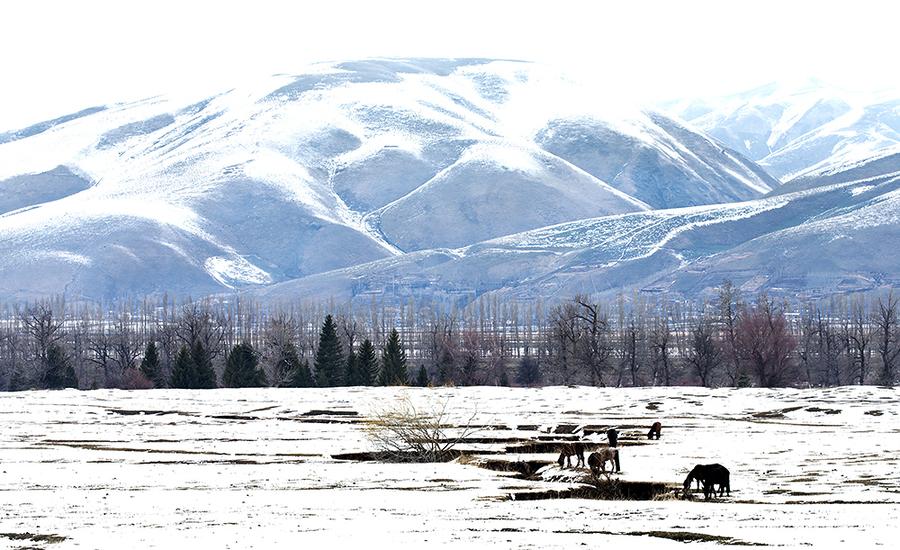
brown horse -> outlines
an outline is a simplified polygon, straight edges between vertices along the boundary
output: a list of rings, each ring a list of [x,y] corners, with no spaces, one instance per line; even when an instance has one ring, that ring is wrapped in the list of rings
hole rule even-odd
[[[561,469],[564,467],[564,463],[571,468],[571,456],[577,456],[577,463],[576,467],[584,467],[585,463],[584,454],[584,445],[578,441],[573,443],[565,443],[559,446],[560,455],[557,461]]]
[[[615,448],[608,448],[602,448],[596,452],[591,453],[588,459],[588,464],[594,477],[597,477],[601,472],[606,475],[606,462],[610,462],[610,474],[615,470],[615,461],[618,450]]]
[[[661,434],[661,430],[662,426],[660,422],[656,420],[652,425],[647,435],[648,439],[655,439],[659,440]]]

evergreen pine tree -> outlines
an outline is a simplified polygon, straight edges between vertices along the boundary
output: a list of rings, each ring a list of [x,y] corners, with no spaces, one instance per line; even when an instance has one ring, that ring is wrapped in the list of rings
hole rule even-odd
[[[197,369],[187,348],[182,346],[177,355],[170,381],[170,387],[180,389],[194,389],[197,385]]]
[[[208,351],[198,339],[194,344],[191,350],[191,357],[196,369],[196,373],[197,389],[213,389],[217,387],[216,376],[212,364],[212,359]]]
[[[461,385],[474,385],[478,383],[478,372],[479,366],[477,357],[472,354],[467,354],[463,363],[461,371]]]
[[[346,385],[351,386],[363,386],[370,384],[368,371],[364,369],[359,356],[351,348],[347,361],[347,366],[345,380]]]
[[[327,315],[320,333],[319,343],[314,364],[316,372],[316,377],[319,387],[332,387],[341,385],[343,381],[343,372],[345,368],[341,343],[337,334],[336,326],[331,315]]]
[[[165,388],[165,381],[162,372],[157,348],[155,342],[152,341],[147,344],[140,366],[140,370],[148,380],[152,381],[155,388]]]
[[[452,353],[448,347],[444,346],[442,348],[437,361],[438,373],[437,371],[438,383],[441,385],[448,385],[454,383],[454,374],[455,368],[454,359]]]
[[[308,362],[300,360],[297,350],[293,343],[288,342],[283,351],[279,363],[276,368],[278,372],[285,373],[282,385],[288,387],[302,388],[315,386],[315,382],[311,373]]]
[[[382,353],[382,367],[380,375],[379,384],[384,386],[391,385],[406,385],[408,382],[408,377],[406,363],[406,355],[401,343],[399,335],[396,329],[392,329],[387,342]]]
[[[294,353],[294,359],[291,361],[296,363],[296,366],[292,369],[288,387],[301,388],[315,387],[315,381],[310,369],[308,361],[304,360],[301,362]]]
[[[57,344],[51,344],[47,350],[46,365],[43,377],[43,387],[47,389],[77,388],[77,379],[74,369],[64,351],[62,347]]]
[[[369,339],[365,339],[359,349],[357,356],[357,361],[362,382],[365,385],[373,385],[379,378],[379,367],[377,355],[373,344]]]
[[[250,343],[242,343],[235,346],[228,355],[223,376],[223,383],[225,387],[233,388],[250,387],[262,387],[266,385],[266,378],[264,372],[260,369],[257,355]]]
[[[523,386],[529,386],[538,384],[542,377],[538,361],[531,357],[527,356],[522,358],[517,371],[517,383]]]
[[[419,367],[417,378],[416,385],[420,387],[427,387],[429,382],[428,375],[426,370],[424,364]]]

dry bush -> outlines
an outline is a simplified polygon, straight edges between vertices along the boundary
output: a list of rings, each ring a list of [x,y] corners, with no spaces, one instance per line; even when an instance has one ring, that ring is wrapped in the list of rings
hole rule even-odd
[[[119,385],[120,389],[131,390],[141,390],[152,389],[155,387],[153,382],[148,378],[137,368],[127,368],[123,373]]]
[[[471,426],[474,414],[462,425],[454,426],[447,423],[449,399],[439,403],[433,402],[424,408],[416,406],[407,395],[385,408],[374,411],[364,426],[367,435],[379,452],[388,460],[394,462],[445,462],[459,457],[460,453],[455,447],[462,441],[474,434],[478,430]]]

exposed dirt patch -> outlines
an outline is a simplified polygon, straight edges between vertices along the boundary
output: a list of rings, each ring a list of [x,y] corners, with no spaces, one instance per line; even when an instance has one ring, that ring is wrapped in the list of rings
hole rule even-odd
[[[840,414],[842,411],[839,409],[832,409],[816,407],[810,407],[806,409],[809,412],[819,413],[819,412],[830,415],[836,414]]]
[[[507,446],[504,451],[508,454],[530,454],[553,453],[559,453],[563,445],[571,444],[571,441],[564,441],[529,441],[520,444]],[[604,444],[582,442],[586,452],[607,446]]]
[[[136,452],[166,454],[199,455],[217,455],[221,456],[238,455],[249,455],[246,453],[226,453],[211,451],[199,451],[175,449],[134,448],[128,447],[117,447],[105,446],[100,444],[75,441],[70,442],[49,440],[42,442],[47,444],[88,450],[118,452]]]
[[[554,434],[573,434],[580,426],[576,424],[560,424],[555,427],[553,431]]]
[[[307,417],[312,416],[351,416],[355,417],[360,415],[358,412],[350,410],[318,410],[314,409],[301,414],[301,416]]]
[[[139,410],[117,409],[108,409],[108,412],[125,416],[144,415],[162,416],[165,415],[175,415],[190,416],[192,414],[181,411],[153,410]]]
[[[420,455],[414,452],[396,452],[374,451],[368,451],[366,452],[343,453],[330,455],[332,459],[341,460],[364,462],[401,463],[416,463],[421,462]],[[457,450],[450,450],[445,453],[440,462],[449,462],[458,458],[462,455],[462,452]]]
[[[224,415],[213,415],[208,418],[220,420],[252,421],[259,420],[260,418],[255,416],[251,416],[231,414]]]
[[[554,441],[530,441],[515,445],[510,445],[505,448],[506,454],[528,454],[559,453],[563,445],[569,444],[576,440],[569,439],[563,440],[557,439]],[[596,443],[585,441],[580,441],[584,446],[585,452],[594,451],[598,449],[609,447],[607,443]],[[624,441],[620,439],[618,443],[620,447],[645,445],[646,443],[638,440],[630,441]]]
[[[623,532],[601,531],[578,531],[572,530],[564,531],[558,530],[553,533],[566,534],[599,534],[606,535],[645,536],[666,539],[684,543],[701,542],[712,542],[724,545],[747,546],[767,546],[766,544],[749,542],[744,541],[732,537],[682,531],[639,531]]]
[[[493,471],[506,472],[515,472],[517,478],[524,479],[533,479],[537,471],[544,467],[553,463],[552,461],[540,460],[512,461],[494,459],[489,459],[475,461],[475,464],[479,467]]]
[[[751,415],[755,418],[768,418],[772,419],[777,418],[784,418],[786,413],[792,412],[803,408],[803,406],[793,406],[790,407],[768,411],[757,412]]]
[[[869,411],[865,411],[864,413],[865,415],[876,416],[881,416],[884,414],[883,411],[879,410],[871,410]]]
[[[539,435],[534,438],[534,440],[541,441],[577,441],[581,439],[579,435]],[[530,439],[522,439],[522,441],[533,441]]]
[[[646,482],[613,479],[609,480],[601,480],[591,485],[580,485],[565,489],[557,490],[553,489],[541,491],[528,491],[514,492],[509,495],[509,500],[522,501],[576,498],[596,500],[654,500],[660,496],[676,490],[676,486],[658,482]]]
[[[20,541],[39,542],[53,544],[59,543],[67,540],[67,537],[54,534],[34,534],[26,532],[27,533],[0,533],[0,538],[5,538],[9,540]]]
[[[530,442],[531,440],[525,438],[509,437],[465,437],[463,438],[447,438],[438,440],[439,443],[451,443],[455,442],[459,444],[497,444],[520,443]]]
[[[364,420],[355,418],[351,419],[343,419],[328,417],[323,418],[321,417],[289,417],[281,416],[276,418],[277,420],[284,421],[290,421],[313,424],[359,424],[364,422]]]

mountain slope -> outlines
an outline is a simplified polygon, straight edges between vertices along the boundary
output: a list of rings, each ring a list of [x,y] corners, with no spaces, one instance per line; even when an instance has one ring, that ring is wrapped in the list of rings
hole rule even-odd
[[[431,60],[412,59],[320,64],[299,75],[279,75],[207,97],[165,98],[95,108],[0,135],[0,289],[5,297],[28,298],[63,292],[74,298],[102,299],[163,291],[198,294],[284,281],[435,247],[459,247],[516,232],[583,218],[636,212],[674,204],[702,204],[760,196],[774,184],[752,163],[660,115],[613,108],[595,94],[552,72],[528,63],[469,59]],[[600,157],[549,138],[573,127],[585,129],[586,141],[605,151]],[[624,174],[607,183],[606,174]]]
[[[438,249],[419,252],[272,286],[257,294],[268,300],[279,301],[293,295],[316,295],[365,300],[371,293],[402,301],[409,296],[464,302],[488,292],[522,299],[565,298],[579,292],[615,294],[624,288],[689,296],[709,294],[727,277],[750,293],[765,289],[775,293],[821,295],[839,291],[875,289],[883,285],[900,284],[900,258],[893,250],[900,237],[900,175],[886,176],[828,185],[746,202],[636,213],[576,221],[520,233],[457,249]]]
[[[554,120],[538,132],[536,140],[544,149],[576,165],[620,190],[656,208],[667,208],[738,201],[757,197],[778,186],[778,182],[753,163],[738,154],[660,114],[649,113],[633,119],[630,124],[613,126],[598,120],[570,119]]]
[[[771,174],[785,181],[803,176],[813,176],[867,160],[872,157],[900,152],[900,100],[895,90],[863,95],[829,87],[811,80],[796,86],[780,86],[772,84],[724,98],[705,101],[674,102],[665,105],[663,110],[683,119],[749,158],[757,162]]]

